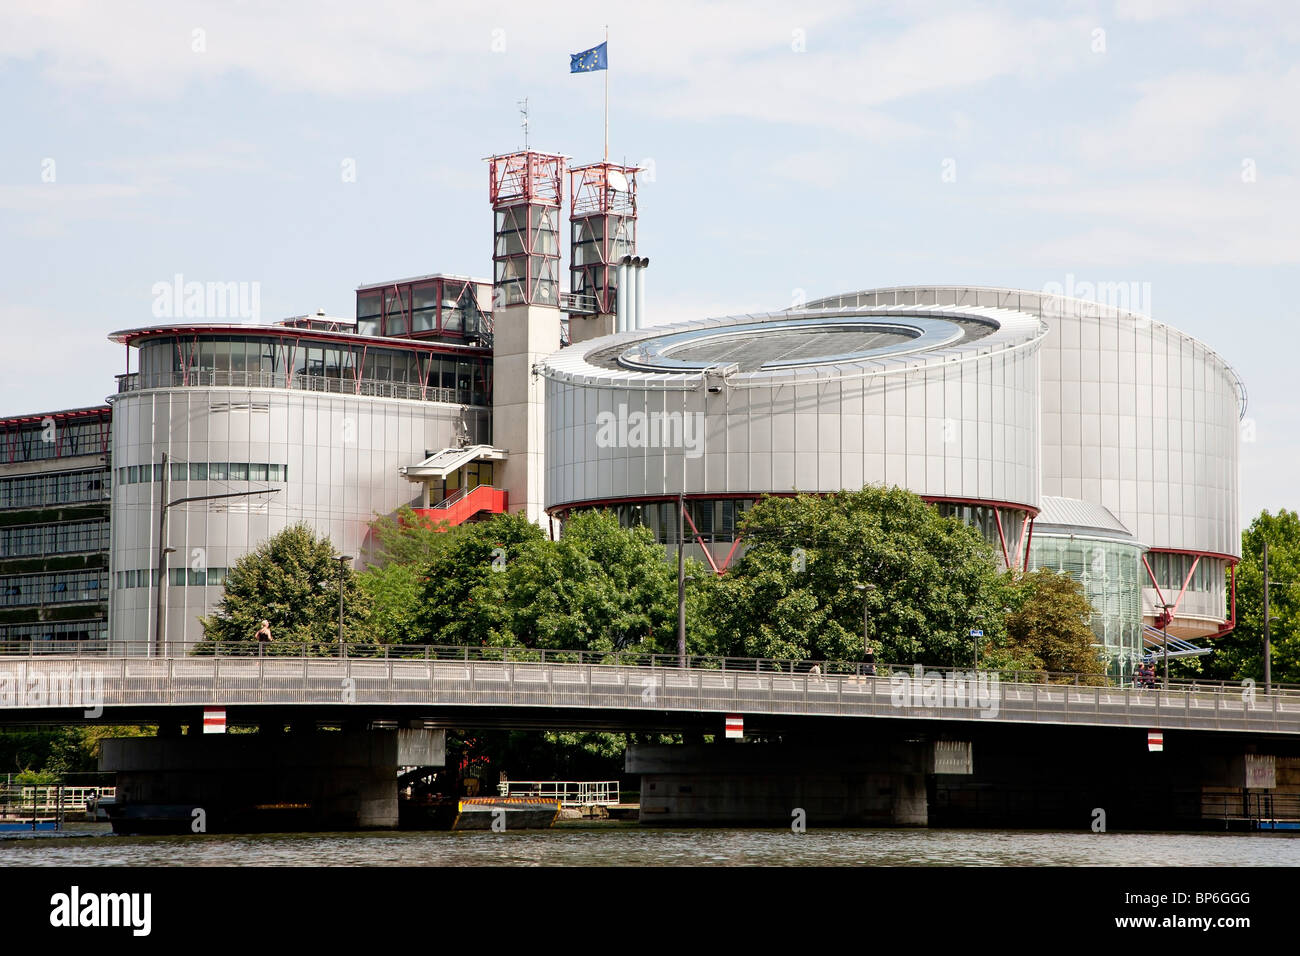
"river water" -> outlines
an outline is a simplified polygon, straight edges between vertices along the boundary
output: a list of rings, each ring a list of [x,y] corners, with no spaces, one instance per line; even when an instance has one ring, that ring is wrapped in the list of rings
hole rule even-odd
[[[1300,835],[1279,834],[1079,833],[969,830],[915,830],[811,829],[799,835],[788,830],[643,828],[634,824],[562,824],[545,831],[404,832],[246,835],[236,836],[35,838],[0,841],[0,866],[385,866],[548,866],[581,865],[616,866],[843,865],[927,866],[938,865],[991,866],[1073,865],[1158,866],[1229,866],[1300,865]],[[103,833],[103,826],[80,825],[88,833]]]

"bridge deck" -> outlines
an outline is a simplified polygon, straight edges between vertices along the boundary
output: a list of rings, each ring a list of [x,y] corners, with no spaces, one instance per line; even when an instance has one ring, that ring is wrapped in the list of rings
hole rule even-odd
[[[563,709],[568,710],[871,717],[1300,734],[1300,695],[1254,693],[1234,687],[1143,689],[920,678],[760,673],[684,668],[583,664],[385,659],[237,657],[93,658],[0,658],[0,719],[11,721],[53,710],[105,710],[84,719],[111,719],[114,710],[257,706],[339,708],[358,706]]]

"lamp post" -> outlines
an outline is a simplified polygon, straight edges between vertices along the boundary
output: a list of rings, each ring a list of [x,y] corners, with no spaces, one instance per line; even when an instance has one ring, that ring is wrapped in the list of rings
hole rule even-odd
[[[155,596],[154,656],[158,656],[164,651],[164,615],[166,588],[166,555],[176,550],[166,546],[168,512],[172,507],[192,502],[277,493],[282,489],[276,488],[183,497],[168,501],[169,475],[168,454],[162,453],[159,477],[161,484],[159,499],[159,523],[157,569],[157,582]]]
[[[677,642],[680,667],[687,667],[686,652],[685,584],[684,561],[684,528],[685,516],[684,493],[679,493],[678,504],[678,512],[676,521],[678,528],[677,568],[678,584],[678,613]]]
[[[859,583],[855,585],[855,590],[861,592],[863,597],[863,653],[864,657],[871,650],[868,641],[868,629],[869,625],[868,608],[868,601],[869,593],[874,590],[876,586],[870,583],[866,584]]]
[[[1264,689],[1266,694],[1271,694],[1271,635],[1270,628],[1271,622],[1269,592],[1268,543],[1264,540],[1263,547],[1263,652],[1264,674]]]
[[[339,563],[339,636],[338,640],[341,651],[344,644],[344,592],[345,574],[347,569],[346,562],[352,561],[352,556],[344,555],[339,555],[334,557]]]
[[[177,549],[170,547],[163,547],[160,553],[160,561],[158,573],[159,581],[158,586],[160,594],[167,584],[163,577],[169,573],[166,556],[176,552]],[[166,602],[162,601],[161,611],[162,616],[158,625],[159,633],[164,636],[160,639],[164,655],[168,655],[170,642],[166,640],[167,612]]]
[[[1168,628],[1172,617],[1171,612],[1175,605],[1166,603],[1156,605],[1162,609],[1160,617],[1163,640],[1162,654],[1163,658],[1163,675],[1164,689],[1168,691],[1169,677],[1169,643]]]

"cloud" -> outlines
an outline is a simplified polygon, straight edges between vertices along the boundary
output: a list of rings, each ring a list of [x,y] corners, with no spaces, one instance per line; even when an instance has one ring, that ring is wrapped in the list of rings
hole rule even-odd
[[[1078,233],[1055,227],[1056,236],[1043,236],[1034,242],[1028,254],[1041,263],[1084,262],[1095,264],[1116,264],[1144,262],[1215,263],[1270,266],[1300,263],[1300,234],[1293,226],[1300,218],[1300,180],[1278,177],[1251,183],[1229,181],[1220,186],[1209,187],[1186,182],[1136,183],[1130,186],[1017,196],[1019,207],[1096,224]]]
[[[566,53],[599,37],[533,5],[513,4],[494,10],[373,0],[366,4],[295,1],[214,4],[179,0],[160,6],[140,2],[106,5],[85,0],[21,0],[0,10],[0,60],[32,60],[52,82],[106,95],[153,99],[179,97],[192,87],[234,76],[248,76],[269,91],[355,98],[423,93],[480,95],[486,84],[526,82],[531,90],[573,92]],[[851,4],[835,2],[794,10],[785,2],[722,2],[701,6],[689,0],[667,0],[654,6],[610,8],[611,65],[617,96],[646,113],[704,121],[724,116],[831,129],[867,136],[893,136],[914,131],[912,122],[890,116],[884,108],[915,96],[976,87],[996,77],[1053,73],[1076,67],[1088,53],[1085,23],[1019,18],[1000,12],[952,12],[900,27],[889,17],[867,18]],[[870,40],[851,46],[843,39],[870,25]]]

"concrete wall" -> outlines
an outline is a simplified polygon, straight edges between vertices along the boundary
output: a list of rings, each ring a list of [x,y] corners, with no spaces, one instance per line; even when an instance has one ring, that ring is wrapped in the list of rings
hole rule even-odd
[[[636,746],[627,751],[626,772],[641,774],[640,823],[667,826],[788,826],[800,819],[809,827],[844,826],[923,826],[927,825],[926,770],[929,760],[930,745],[900,742],[858,753],[763,744],[719,744],[692,746]]]
[[[123,832],[190,832],[193,807],[203,809],[207,832],[235,832],[386,828],[397,827],[398,731],[369,731],[352,733],[296,733],[288,735],[208,735],[104,740],[100,764],[101,770],[117,772],[117,805],[132,819]]]

